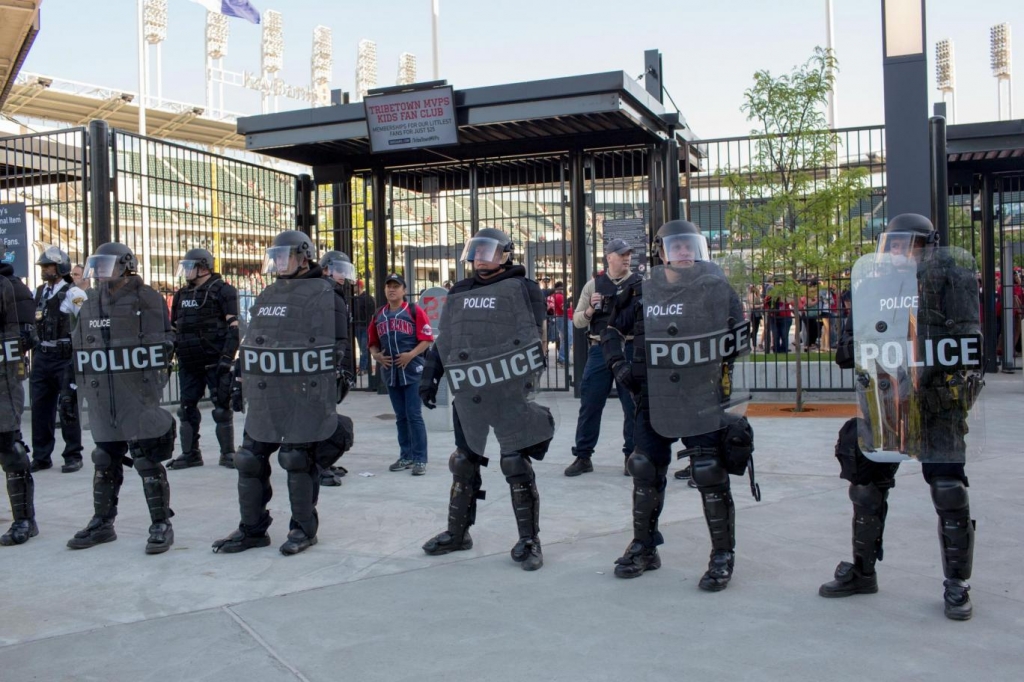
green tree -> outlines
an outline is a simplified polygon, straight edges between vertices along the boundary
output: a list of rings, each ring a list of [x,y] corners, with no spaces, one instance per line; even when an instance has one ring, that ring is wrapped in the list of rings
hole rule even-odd
[[[828,92],[832,88],[837,61],[831,52],[817,47],[812,58],[786,75],[774,76],[766,70],[755,73],[753,86],[745,91],[742,109],[756,125],[749,165],[724,171],[724,184],[731,196],[729,216],[734,246],[756,244],[752,259],[752,270],[766,282],[774,282],[773,297],[787,301],[793,306],[796,340],[800,339],[799,299],[818,278],[828,278],[849,269],[862,247],[861,225],[850,222],[851,209],[868,194],[866,169],[844,168],[837,165],[839,138],[828,130],[824,113]],[[803,410],[802,355],[799,345],[796,357],[796,412]]]

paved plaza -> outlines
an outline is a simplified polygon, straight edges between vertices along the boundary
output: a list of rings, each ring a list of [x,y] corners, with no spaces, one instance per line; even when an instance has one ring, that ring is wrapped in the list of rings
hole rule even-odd
[[[487,499],[480,504],[473,550],[431,559],[419,547],[445,526],[452,433],[431,431],[427,476],[388,472],[398,452],[388,397],[354,393],[342,407],[356,422],[356,447],[340,461],[350,471],[342,487],[321,490],[319,545],[300,555],[286,558],[277,551],[287,532],[288,506],[285,480],[275,461],[272,547],[216,556],[209,545],[237,526],[236,473],[218,466],[212,418],[204,408],[203,444],[207,466],[170,473],[176,542],[170,553],[154,557],[143,553],[149,522],[138,475],[127,471],[114,542],[75,553],[64,544],[91,517],[91,470],[61,475],[59,466],[35,475],[40,536],[21,547],[0,548],[3,608],[0,612],[0,680],[7,682],[77,680],[264,682],[350,680],[835,680],[1020,680],[1024,662],[1024,546],[1023,377],[991,375],[981,400],[986,416],[985,453],[967,464],[977,535],[972,595],[976,617],[965,624],[943,618],[941,567],[935,513],[918,464],[904,464],[891,497],[877,595],[825,601],[816,589],[850,553],[851,507],[832,452],[841,419],[755,418],[756,462],[764,500],[754,502],[744,479],[733,478],[738,540],[735,576],[726,592],[711,594],[697,589],[710,548],[697,492],[671,477],[663,524],[663,568],[634,581],[617,580],[611,569],[631,538],[630,479],[623,476],[618,414],[607,410],[593,474],[566,479],[578,403],[568,394],[551,394],[562,421],[547,459],[537,464],[545,567],[537,573],[522,572],[508,555],[517,537],[507,488],[495,460],[483,473]],[[0,506],[0,525],[10,523],[7,505]]]

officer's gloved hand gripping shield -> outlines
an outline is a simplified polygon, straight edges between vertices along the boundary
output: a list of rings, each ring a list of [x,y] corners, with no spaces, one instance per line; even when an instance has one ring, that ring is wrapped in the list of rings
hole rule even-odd
[[[0,432],[17,431],[20,427],[20,420],[25,404],[23,381],[25,377],[24,356],[21,343],[13,288],[5,278],[0,283],[0,319],[4,323],[0,332],[0,381]]]
[[[74,363],[80,410],[89,409],[91,434],[96,442],[129,441],[165,437],[171,429],[174,419],[161,405],[168,380],[173,351],[173,339],[168,327],[166,302],[163,297],[136,277],[101,279],[83,304],[72,338]],[[110,275],[109,271],[91,276],[104,277]]]
[[[896,462],[911,458],[930,463],[964,463],[968,449],[979,452],[984,446],[983,416],[977,399],[982,387],[982,343],[976,265],[972,255],[959,248],[930,246],[909,257],[887,252],[865,255],[856,262],[851,278],[852,308],[854,327],[855,381],[859,402],[858,439],[863,454],[877,462]]]
[[[749,322],[745,318],[736,289],[741,289],[749,279],[741,264],[730,265],[738,279],[735,285],[719,265],[713,262],[699,260],[688,266],[668,265],[655,266],[642,285],[648,400],[651,426],[663,437],[680,438],[713,432],[723,427],[725,411],[739,415],[744,412],[749,397],[741,359],[750,352]]]
[[[484,453],[489,430],[493,429],[502,453],[520,451],[552,439],[555,428],[555,421],[549,408],[536,403],[534,399],[542,375],[545,370],[544,351],[533,312],[528,304],[522,280],[509,279],[481,288],[449,296],[442,313],[437,344],[462,428],[470,448],[479,455]]]
[[[245,431],[256,440],[271,443],[305,443],[321,441],[332,435],[336,427],[336,374],[338,370],[335,349],[334,293],[331,284],[325,279],[291,279],[279,278],[262,292],[250,310],[250,322],[239,351],[243,394],[246,404]]]

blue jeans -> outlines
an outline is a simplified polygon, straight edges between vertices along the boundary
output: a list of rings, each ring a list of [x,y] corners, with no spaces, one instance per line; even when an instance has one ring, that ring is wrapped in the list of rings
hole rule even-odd
[[[405,386],[388,386],[388,394],[395,412],[400,452],[400,458],[423,463],[427,463],[427,436],[424,421],[422,417],[422,404],[418,394],[419,388],[419,381]]]
[[[775,329],[774,340],[775,352],[779,354],[787,353],[789,350],[789,335],[792,324],[792,317],[775,317]]]
[[[602,414],[612,386],[613,376],[605,364],[600,345],[590,345],[581,383],[581,391],[580,406],[574,446],[572,452],[575,457],[590,458],[599,439]],[[628,456],[634,449],[633,435],[635,419],[635,408],[633,399],[628,390],[616,383],[617,392],[623,411],[623,455]],[[632,356],[632,343],[626,343],[624,353],[627,358]]]
[[[359,351],[359,364],[358,368],[360,372],[367,373],[369,369],[369,358],[367,346],[368,342],[368,335],[367,328],[357,323],[354,331]]]

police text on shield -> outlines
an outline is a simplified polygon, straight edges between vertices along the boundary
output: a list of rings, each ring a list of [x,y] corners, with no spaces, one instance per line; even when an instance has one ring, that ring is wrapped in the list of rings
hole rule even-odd
[[[332,346],[298,349],[267,349],[244,346],[241,352],[243,373],[279,376],[306,376],[319,375],[335,371],[335,352]]]
[[[163,370],[169,367],[168,347],[163,344],[153,344],[128,348],[128,347],[93,349],[80,349],[75,351],[76,369],[79,373],[87,374],[133,372],[148,370]]]
[[[538,342],[519,350],[476,363],[469,362],[464,364],[450,365],[445,369],[453,393],[470,388],[480,388],[499,384],[542,371],[544,366],[541,344]]]
[[[745,322],[729,330],[675,340],[656,339],[648,339],[646,346],[648,361],[651,367],[687,367],[719,362],[747,352],[750,350],[749,322]]]

